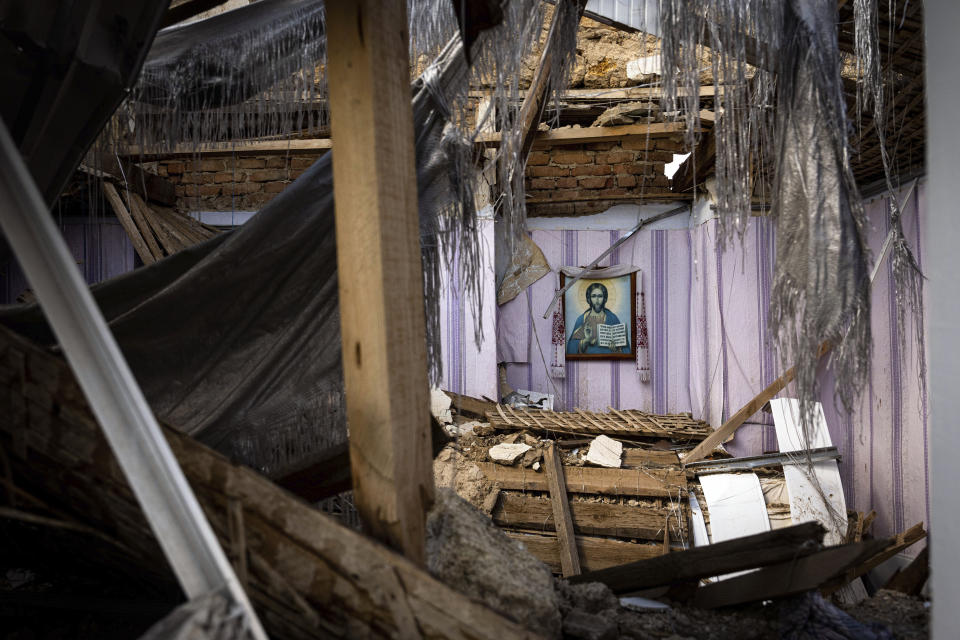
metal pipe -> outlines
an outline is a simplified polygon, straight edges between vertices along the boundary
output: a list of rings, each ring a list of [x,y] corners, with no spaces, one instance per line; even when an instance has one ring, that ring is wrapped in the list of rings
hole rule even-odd
[[[265,640],[267,636],[202,511],[100,311],[84,281],[4,123],[0,121],[0,226],[37,296],[39,302],[88,401],[185,593],[191,599],[222,589],[245,611],[252,637]]]

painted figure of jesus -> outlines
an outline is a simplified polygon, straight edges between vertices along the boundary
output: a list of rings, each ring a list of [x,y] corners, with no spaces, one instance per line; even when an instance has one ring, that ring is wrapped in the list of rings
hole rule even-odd
[[[567,343],[567,353],[594,354],[629,353],[629,345],[616,347],[601,346],[599,325],[609,325],[614,326],[622,324],[616,315],[606,308],[608,297],[608,290],[604,284],[595,282],[589,285],[586,290],[586,300],[588,307],[585,312],[578,317]]]

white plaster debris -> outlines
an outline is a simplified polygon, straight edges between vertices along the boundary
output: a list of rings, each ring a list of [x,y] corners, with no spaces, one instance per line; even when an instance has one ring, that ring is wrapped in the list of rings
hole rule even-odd
[[[541,465],[539,461],[533,462],[532,469],[535,471],[539,472],[541,467]]]
[[[636,81],[639,80],[647,80],[654,76],[660,75],[661,71],[661,59],[660,55],[652,55],[628,61],[626,65],[626,71],[628,79]]]
[[[614,468],[619,468],[621,465],[621,459],[623,448],[623,444],[604,435],[600,435],[591,442],[589,449],[585,458],[586,462],[600,466]]]
[[[447,424],[453,422],[453,418],[450,409],[452,402],[449,396],[440,388],[435,387],[431,389],[431,412],[436,419],[442,424]]]
[[[474,429],[489,423],[482,423],[478,421],[469,421],[458,425],[456,424],[448,424],[443,427],[444,431],[451,437],[461,437],[474,435]]]
[[[488,453],[491,459],[495,462],[508,465],[512,464],[525,453],[533,448],[529,445],[520,443],[501,443],[489,449]]]

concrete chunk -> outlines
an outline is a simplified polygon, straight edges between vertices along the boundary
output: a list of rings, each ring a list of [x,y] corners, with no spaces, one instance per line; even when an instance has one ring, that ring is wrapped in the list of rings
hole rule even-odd
[[[586,462],[600,466],[612,468],[620,468],[623,445],[619,442],[601,434],[591,442],[588,452],[585,458]]]
[[[529,445],[520,443],[501,443],[489,449],[488,453],[491,459],[495,462],[502,464],[511,465],[528,451],[533,448]]]

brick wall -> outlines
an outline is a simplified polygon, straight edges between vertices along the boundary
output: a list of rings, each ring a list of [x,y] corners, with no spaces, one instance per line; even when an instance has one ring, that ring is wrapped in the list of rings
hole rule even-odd
[[[198,160],[173,159],[157,161],[155,165],[158,174],[165,177],[175,185],[177,197],[177,211],[256,211],[279,193],[317,160],[317,155],[281,155],[225,157],[208,157]]]
[[[531,153],[526,170],[526,190],[528,201],[535,203],[550,201],[557,202],[582,200],[627,198],[651,192],[664,192],[670,189],[670,181],[663,174],[665,164],[673,161],[673,154],[681,149],[677,141],[663,139],[625,139],[620,143],[611,142],[595,143],[579,146],[563,146]]]

